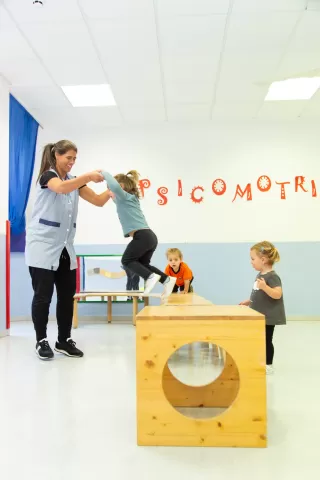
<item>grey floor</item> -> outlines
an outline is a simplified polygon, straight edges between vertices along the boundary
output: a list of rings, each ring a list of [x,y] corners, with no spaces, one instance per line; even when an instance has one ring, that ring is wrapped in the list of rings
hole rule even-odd
[[[34,343],[33,327],[28,323],[13,323],[11,336],[0,340],[0,480],[66,480],[98,480],[107,478],[113,480],[132,478],[141,480],[176,479],[180,476],[185,480],[210,479],[253,480],[320,479],[320,347],[320,323],[294,322],[276,329],[276,374],[268,379],[268,413],[269,447],[265,449],[175,448],[136,447],[135,388],[135,329],[129,324],[111,324],[81,325],[73,336],[85,353],[84,359],[71,359],[59,356],[49,363],[40,362],[33,353]],[[220,366],[215,351],[203,354],[205,348],[199,348],[200,356],[194,355],[193,363],[211,375],[218,374]],[[194,369],[184,352],[184,367],[174,358],[172,364],[177,366],[177,373],[194,382]],[[49,339],[53,345],[57,329],[53,323],[49,324]]]

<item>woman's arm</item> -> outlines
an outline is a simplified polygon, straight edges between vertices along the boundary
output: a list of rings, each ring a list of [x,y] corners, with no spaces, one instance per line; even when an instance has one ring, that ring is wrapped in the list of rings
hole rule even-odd
[[[48,188],[58,194],[66,194],[78,189],[84,186],[88,182],[92,181],[96,183],[103,181],[103,177],[100,172],[96,171],[91,172],[69,180],[62,181],[60,178],[56,177],[53,178],[48,181],[47,186]]]
[[[81,198],[90,203],[96,206],[101,207],[105,205],[112,196],[112,192],[109,191],[111,190],[107,190],[101,194],[97,194],[90,188],[86,186],[85,186],[79,190],[79,194]]]

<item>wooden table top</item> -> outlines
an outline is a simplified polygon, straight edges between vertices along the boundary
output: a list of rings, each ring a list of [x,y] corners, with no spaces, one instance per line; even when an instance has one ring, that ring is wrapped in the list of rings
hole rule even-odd
[[[208,320],[264,320],[265,316],[248,307],[235,305],[227,306],[229,305],[196,305],[174,306],[167,305],[165,308],[162,306],[149,306],[144,308],[137,316],[137,320]]]
[[[211,302],[203,297],[193,293],[188,293],[190,294],[171,294],[167,300],[168,301],[164,304],[167,306],[174,305],[199,305],[197,306],[204,305],[212,305],[212,302]]]
[[[157,294],[153,293],[147,294],[141,291],[119,291],[111,292],[98,291],[94,292],[84,292],[76,293],[74,296],[75,299],[79,299],[89,297],[93,297],[114,296],[123,296],[140,297],[144,297],[161,298],[161,294]]]

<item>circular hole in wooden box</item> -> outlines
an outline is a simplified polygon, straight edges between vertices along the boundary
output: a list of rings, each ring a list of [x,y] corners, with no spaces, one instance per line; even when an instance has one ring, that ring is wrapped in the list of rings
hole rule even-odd
[[[181,414],[191,418],[202,419],[214,418],[230,408],[237,396],[239,389],[239,372],[235,362],[225,350],[217,345],[207,342],[194,342],[182,346],[173,353],[168,360],[163,372],[162,384],[165,395],[170,404]]]

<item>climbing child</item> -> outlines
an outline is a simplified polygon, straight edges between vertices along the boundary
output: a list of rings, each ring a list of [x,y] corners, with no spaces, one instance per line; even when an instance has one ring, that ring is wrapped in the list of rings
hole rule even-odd
[[[250,299],[240,303],[249,307],[266,316],[266,370],[267,374],[273,374],[273,364],[274,350],[273,339],[274,329],[276,325],[281,325],[286,324],[286,319],[283,296],[281,279],[273,269],[273,265],[280,260],[280,256],[277,250],[273,244],[267,241],[263,241],[254,245],[250,250],[251,258],[251,264],[255,270],[259,272],[256,278],[251,295]]]
[[[181,251],[177,248],[169,248],[166,253],[168,264],[165,270],[165,273],[170,276],[176,278],[176,283],[173,289],[174,294],[179,291],[184,294],[188,293],[193,291],[191,284],[193,280],[193,274],[191,270],[187,264],[183,260],[183,256]]]
[[[137,171],[131,171],[126,174],[119,174],[114,177],[106,171],[101,172],[106,181],[113,196],[120,222],[122,226],[124,237],[132,237],[122,257],[122,264],[141,277],[145,280],[145,293],[150,293],[158,281],[164,285],[163,298],[169,297],[174,287],[176,281],[176,277],[171,277],[150,264],[151,259],[158,243],[157,237],[153,231],[149,228],[141,208],[139,198],[140,197],[138,185],[139,175]]]

